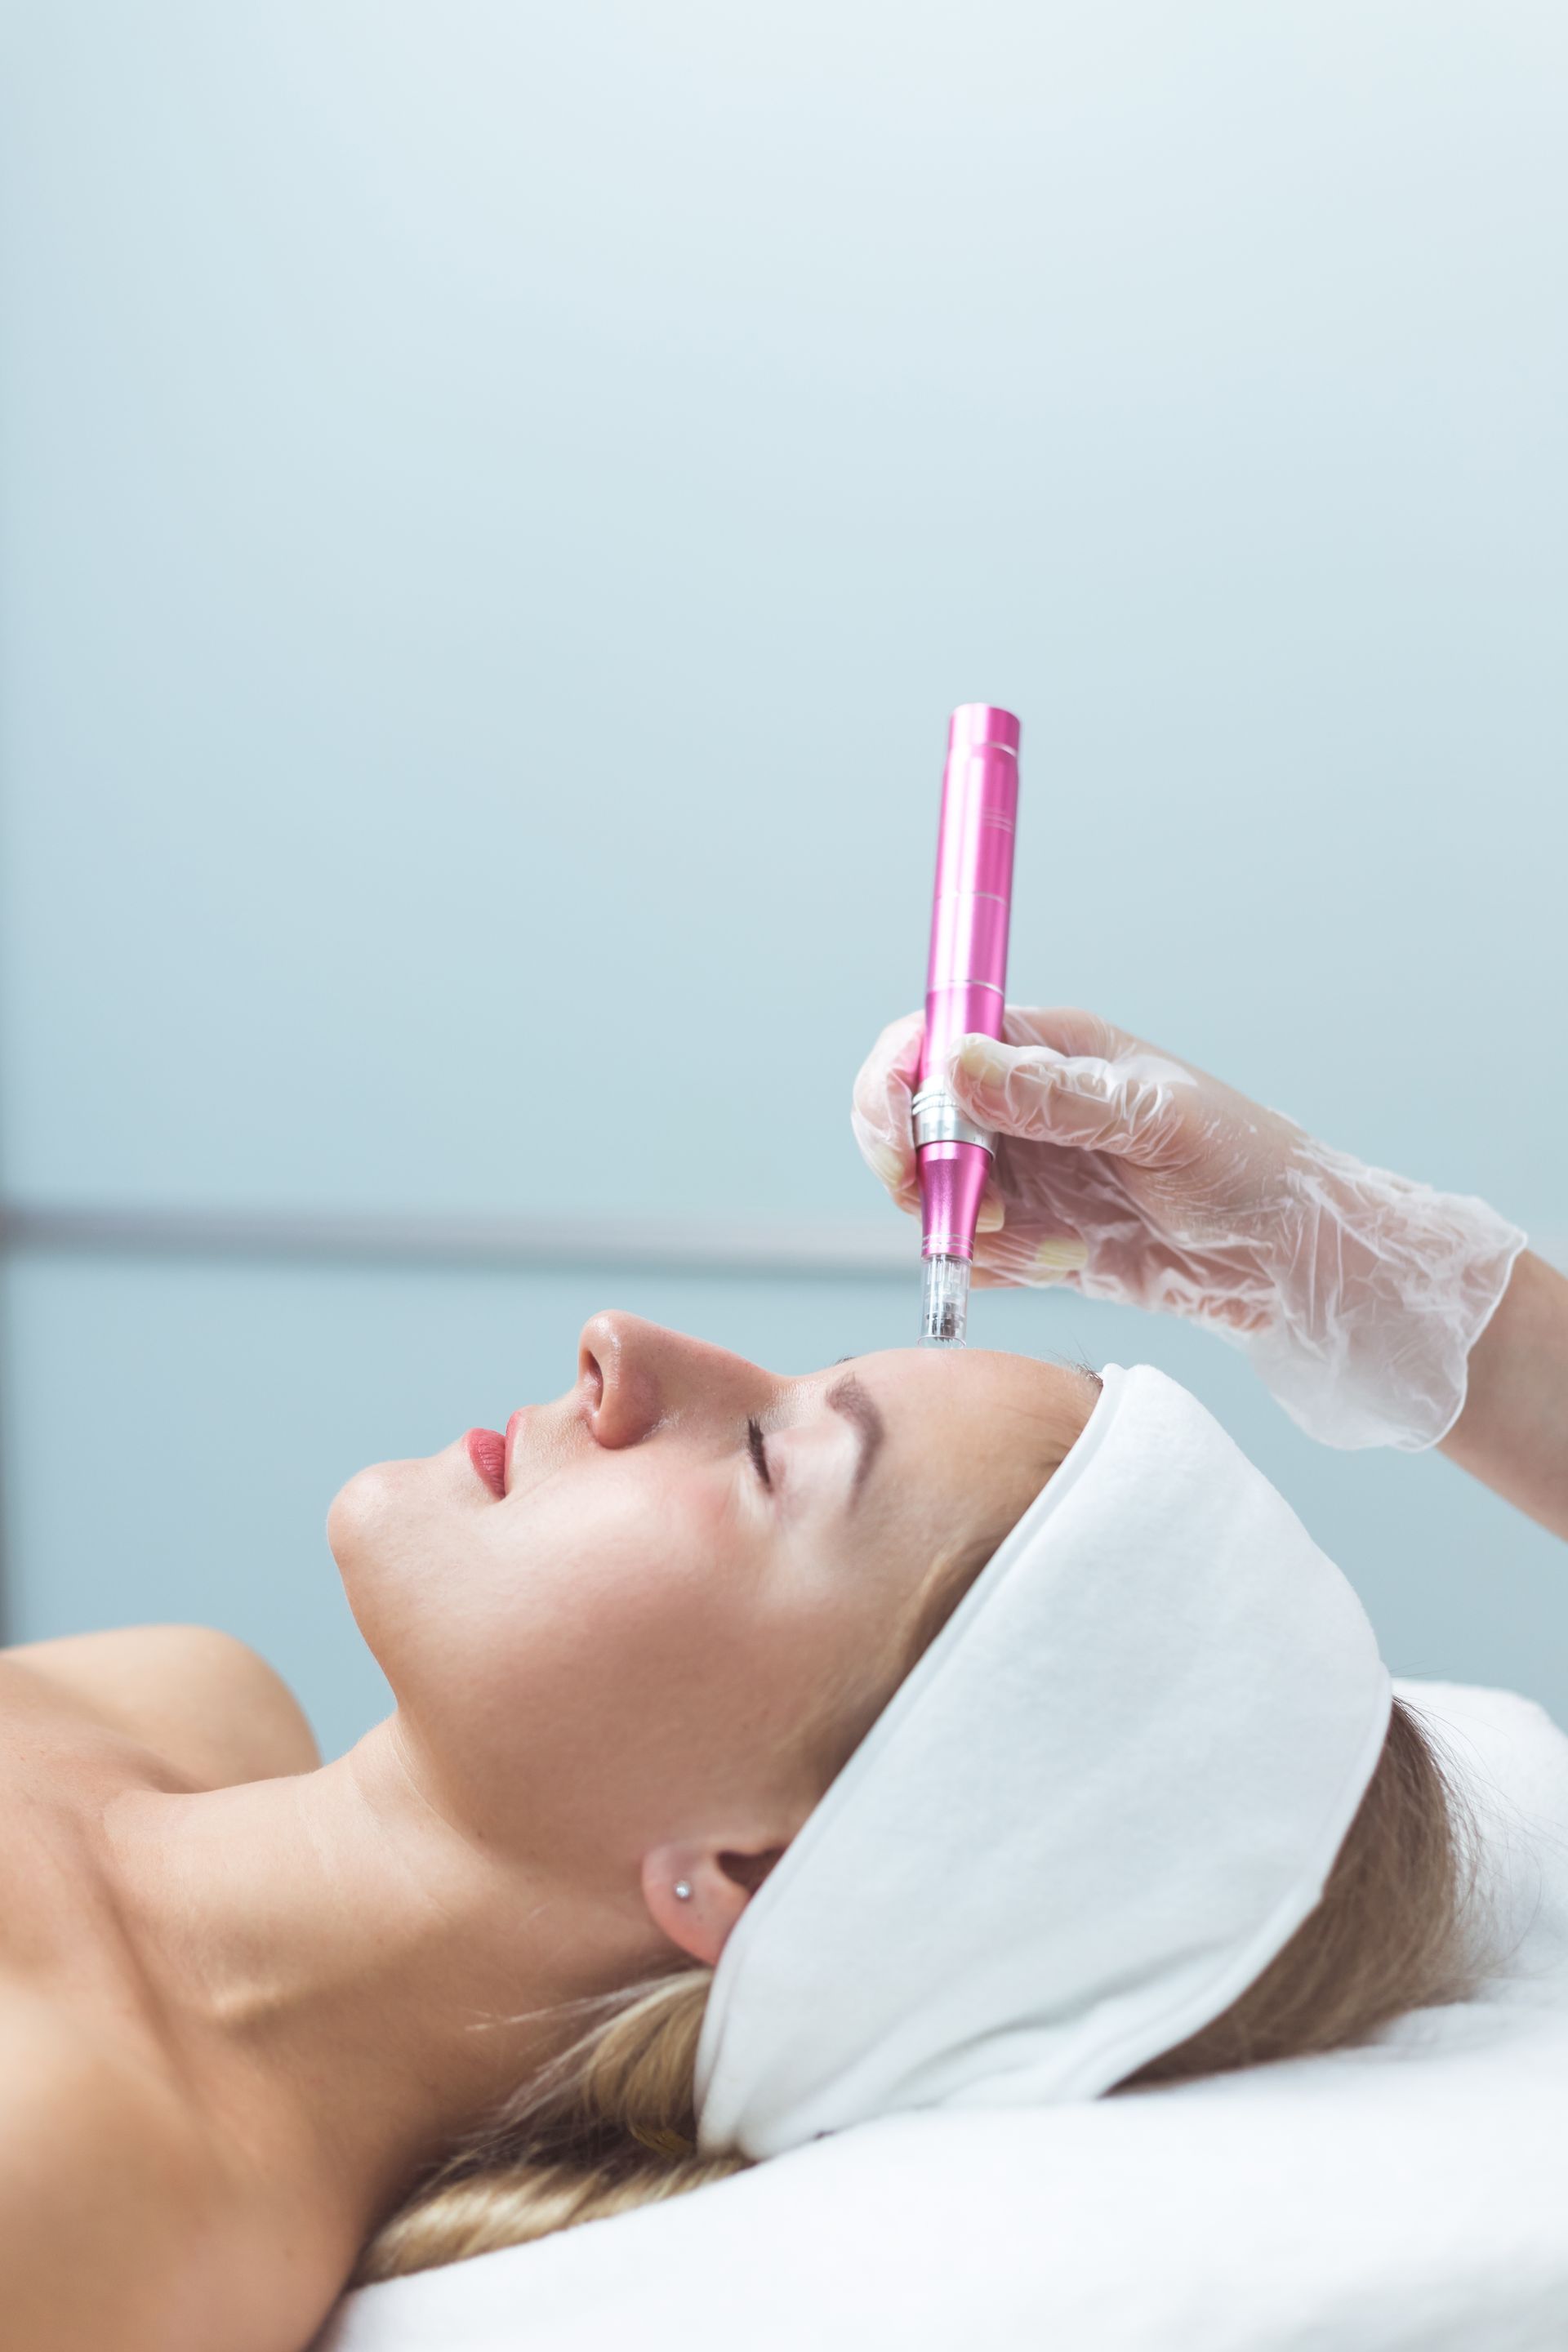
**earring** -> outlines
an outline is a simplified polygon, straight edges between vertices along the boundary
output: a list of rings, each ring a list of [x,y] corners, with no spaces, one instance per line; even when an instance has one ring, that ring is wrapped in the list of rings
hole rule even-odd
[[[681,1902],[690,1901],[693,1890],[689,1883],[683,1879],[674,1883],[673,1891],[675,1897]]]

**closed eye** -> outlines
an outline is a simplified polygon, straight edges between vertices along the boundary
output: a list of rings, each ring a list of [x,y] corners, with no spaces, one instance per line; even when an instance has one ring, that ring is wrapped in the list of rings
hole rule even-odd
[[[752,1461],[763,1488],[771,1490],[773,1482],[767,1461],[765,1446],[760,1424],[756,1419],[751,1418],[746,1424],[748,1444]]]

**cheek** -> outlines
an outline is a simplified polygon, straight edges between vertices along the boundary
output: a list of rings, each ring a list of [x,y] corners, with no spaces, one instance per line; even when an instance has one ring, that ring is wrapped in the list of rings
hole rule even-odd
[[[616,1517],[560,1531],[554,1544],[540,1528],[519,1575],[485,1580],[498,1604],[489,1624],[493,1729],[508,1724],[513,1740],[531,1750],[540,1769],[587,1770],[606,1778],[612,1759],[644,1756],[697,1717],[721,1683],[718,1663],[736,1612],[725,1588],[730,1564],[701,1529],[672,1528],[667,1516],[640,1512],[632,1525]]]
[[[674,1831],[713,1796],[748,1784],[778,1755],[798,1716],[808,1630],[767,1601],[761,1570],[734,1529],[684,1504],[615,1496],[601,1497],[592,1516],[542,1507],[507,1526],[487,1521],[477,1556],[437,1638],[421,1640],[416,1666],[392,1679],[413,1727],[468,1816],[497,1836],[542,1856],[626,1855]]]
[[[503,1731],[519,1766],[519,1785],[547,1802],[573,1832],[624,1853],[707,1824],[715,1805],[744,1811],[758,1794],[791,1779],[826,1681],[842,1677],[836,1623],[815,1598],[693,1528],[680,1540],[667,1528],[639,1534],[636,1549],[608,1544],[546,1612],[520,1616]]]

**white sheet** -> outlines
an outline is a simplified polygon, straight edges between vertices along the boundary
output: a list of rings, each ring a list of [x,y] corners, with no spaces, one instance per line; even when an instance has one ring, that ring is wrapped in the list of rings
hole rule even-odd
[[[321,2340],[320,2352],[736,2352],[955,2351],[1055,2352],[1562,2352],[1568,2344],[1568,1742],[1537,1707],[1509,1696],[1404,1684],[1402,1692],[1437,1717],[1477,1784],[1507,1968],[1469,2004],[1405,2021],[1379,2046],[1126,2099],[1040,2111],[918,2116],[856,2128],[689,2199],[351,2296]]]

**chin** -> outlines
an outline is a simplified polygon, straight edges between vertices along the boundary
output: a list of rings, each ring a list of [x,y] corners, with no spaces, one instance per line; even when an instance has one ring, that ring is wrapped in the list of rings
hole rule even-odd
[[[391,1462],[370,1465],[356,1474],[337,1492],[328,1510],[326,1528],[328,1543],[352,1600],[353,1578],[374,1570],[376,1559],[394,1527],[406,1518],[406,1496],[410,1475],[419,1466],[413,1463]]]

